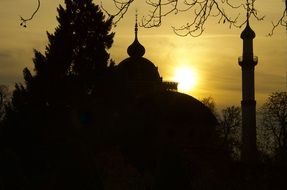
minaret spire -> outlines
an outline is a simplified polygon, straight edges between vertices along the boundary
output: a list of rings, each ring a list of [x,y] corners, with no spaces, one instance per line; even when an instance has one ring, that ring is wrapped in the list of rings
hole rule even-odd
[[[256,133],[256,111],[255,90],[254,73],[255,67],[258,61],[257,57],[253,57],[253,40],[256,36],[254,31],[251,28],[249,24],[250,10],[249,5],[247,0],[247,14],[246,27],[242,32],[240,37],[242,38],[243,42],[243,53],[242,57],[239,57],[239,64],[242,69],[242,99],[241,103],[242,113],[242,145],[241,158],[243,162],[251,163],[257,161]]]

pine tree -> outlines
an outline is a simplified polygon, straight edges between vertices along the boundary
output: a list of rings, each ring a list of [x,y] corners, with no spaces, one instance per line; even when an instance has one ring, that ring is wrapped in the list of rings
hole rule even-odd
[[[110,32],[112,22],[111,18],[105,22],[103,13],[100,11],[99,7],[93,4],[91,0],[66,0],[66,10],[61,5],[58,9],[59,16],[57,17],[59,25],[53,35],[48,33],[49,42],[50,42],[46,50],[46,56],[48,68],[48,71],[53,70],[51,71],[60,76],[76,76],[83,80],[88,78],[91,79],[97,74],[101,74],[106,70],[108,62],[109,56],[106,50],[111,47],[113,40],[113,33]],[[35,68],[38,68],[35,62]]]
[[[42,93],[41,100],[45,100],[45,104],[49,105],[58,104],[62,106],[69,101],[74,101],[79,94],[85,94],[95,90],[100,85],[104,83],[105,78],[107,71],[109,59],[109,53],[106,51],[112,46],[114,33],[110,32],[112,24],[112,19],[105,20],[105,17],[97,5],[93,5],[92,0],[65,0],[66,8],[59,6],[57,18],[59,25],[53,34],[47,33],[49,42],[44,55],[38,51],[35,51],[34,65],[35,71],[35,76],[32,76],[29,70],[25,69],[24,77],[27,88],[34,89]]]
[[[70,112],[78,105],[87,100],[102,90],[98,86],[104,86],[107,79],[109,60],[108,49],[112,46],[114,33],[110,32],[112,25],[112,19],[106,19],[99,7],[90,0],[65,0],[66,7],[59,6],[57,19],[59,23],[53,34],[48,33],[48,43],[44,54],[35,50],[35,55],[33,60],[35,74],[25,67],[23,71],[25,84],[16,84],[10,105],[7,110],[7,116],[5,120],[5,126],[0,129],[0,138],[6,149],[14,155],[6,164],[6,170],[0,171],[0,177],[2,172],[21,173],[18,180],[14,181],[12,175],[4,186],[10,187],[9,181],[15,183],[23,181],[22,189],[43,189],[43,184],[48,189],[99,189],[100,185],[90,153],[93,150],[88,150],[83,131],[72,124]],[[47,187],[54,184],[55,187]]]

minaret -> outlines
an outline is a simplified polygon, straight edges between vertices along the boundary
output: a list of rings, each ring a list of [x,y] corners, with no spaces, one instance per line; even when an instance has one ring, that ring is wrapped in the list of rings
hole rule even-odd
[[[257,161],[256,133],[256,106],[255,95],[254,74],[254,70],[256,65],[258,61],[258,58],[253,56],[253,40],[255,37],[255,32],[250,28],[249,21],[249,16],[247,13],[247,21],[246,26],[240,36],[243,41],[243,56],[238,58],[239,64],[242,69],[242,99],[241,103],[242,115],[242,138],[241,161],[248,163],[252,163]]]

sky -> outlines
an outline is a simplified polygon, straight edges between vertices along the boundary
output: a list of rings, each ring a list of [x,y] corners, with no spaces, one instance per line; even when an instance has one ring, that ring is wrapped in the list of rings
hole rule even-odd
[[[216,18],[209,20],[202,35],[196,38],[190,37],[179,37],[172,31],[172,26],[178,27],[189,21],[190,13],[171,15],[164,18],[161,26],[156,28],[139,28],[139,40],[146,50],[145,57],[152,61],[158,68],[163,80],[170,81],[175,81],[187,74],[185,81],[192,80],[193,87],[188,90],[178,89],[198,99],[210,96],[214,98],[216,105],[220,108],[232,105],[240,105],[241,97],[241,69],[238,63],[238,57],[242,55],[242,41],[239,36],[243,28],[229,28],[228,25],[218,24]],[[56,9],[59,4],[63,4],[63,0],[42,0],[40,10],[32,21],[28,23],[26,28],[20,27],[20,16],[29,17],[37,6],[37,0],[0,0],[0,84],[8,85],[12,90],[15,83],[23,82],[22,70],[27,67],[33,71],[33,48],[44,52],[47,41],[46,31],[52,33],[57,25],[56,17],[57,13]],[[257,107],[261,106],[272,92],[280,90],[286,90],[287,56],[287,33],[283,27],[279,27],[271,38],[266,35],[272,30],[272,22],[281,16],[284,6],[284,0],[258,0],[256,5],[260,15],[265,15],[265,19],[261,22],[251,19],[250,24],[256,34],[254,41],[254,53],[259,59],[258,64],[255,69],[255,84]],[[128,57],[126,50],[134,39],[135,12],[138,10],[139,19],[148,14],[148,8],[144,5],[144,1],[136,1],[121,21],[112,30],[116,33],[113,46],[110,50],[111,56],[117,63]],[[103,0],[103,5],[109,12],[114,10],[110,0]],[[100,0],[94,0],[98,4]]]

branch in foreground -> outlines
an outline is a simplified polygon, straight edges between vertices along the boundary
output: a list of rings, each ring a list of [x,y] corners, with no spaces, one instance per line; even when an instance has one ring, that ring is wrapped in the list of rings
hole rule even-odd
[[[101,0],[101,4],[100,6],[103,11],[110,17],[115,18],[115,20],[113,22],[115,26],[116,26],[116,25],[124,16],[128,10],[130,6],[134,1],[135,0],[122,0],[124,1],[118,0],[113,0],[114,4],[114,5],[118,11],[114,14],[108,13],[110,12],[106,10],[103,5],[102,1]]]
[[[160,26],[162,22],[162,18],[171,14],[179,14],[185,12],[192,13],[190,17],[190,22],[187,22],[187,24],[179,28],[173,27],[175,33],[180,36],[185,36],[190,35],[194,37],[200,36],[203,33],[206,22],[210,17],[214,17],[218,18],[218,23],[229,24],[229,26],[240,27],[246,23],[247,19],[245,17],[243,22],[238,23],[238,19],[241,15],[240,14],[241,11],[247,12],[258,20],[263,20],[264,17],[259,17],[256,10],[254,5],[256,0],[246,0],[246,3],[238,3],[238,1],[232,0],[146,0],[146,4],[150,7],[148,15],[143,17],[140,25],[143,27],[148,28],[156,27]],[[115,7],[118,11],[114,14],[110,13],[101,6],[109,16],[115,17],[115,25],[121,20],[134,0],[113,0]],[[230,10],[237,10],[238,14],[234,16],[230,16],[230,14],[226,11]]]
[[[268,36],[272,36],[274,33],[277,27],[278,29],[278,26],[282,26],[285,27],[287,33],[287,0],[285,0],[285,10],[284,10],[282,15],[275,24],[273,21],[272,24],[273,26],[271,31],[268,35]]]
[[[27,27],[27,22],[33,19],[35,15],[39,10],[41,5],[40,2],[40,0],[37,0],[37,3],[38,1],[37,7],[33,13],[30,18],[24,18],[20,16],[21,23],[20,24],[21,26],[26,27]]]

